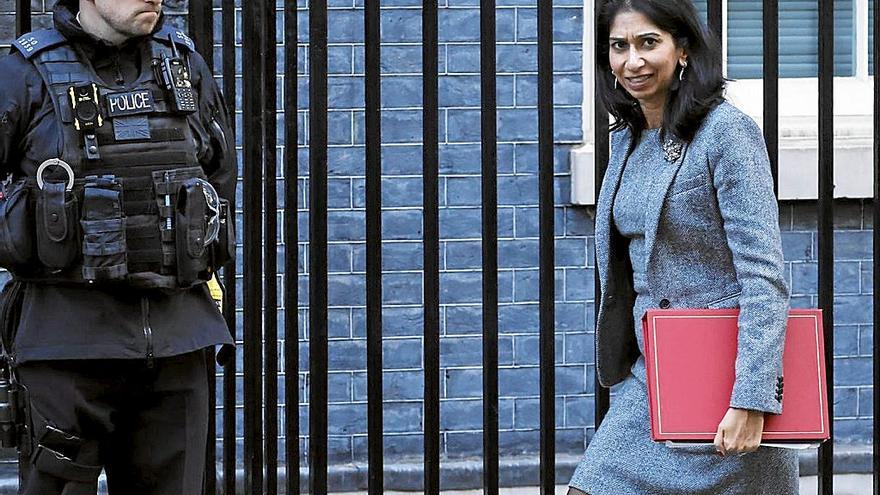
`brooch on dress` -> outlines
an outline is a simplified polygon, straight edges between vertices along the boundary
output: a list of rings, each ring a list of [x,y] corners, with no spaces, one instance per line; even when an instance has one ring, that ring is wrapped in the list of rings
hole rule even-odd
[[[668,162],[675,162],[681,157],[684,145],[683,142],[672,137],[668,137],[663,144],[662,147],[665,157]]]

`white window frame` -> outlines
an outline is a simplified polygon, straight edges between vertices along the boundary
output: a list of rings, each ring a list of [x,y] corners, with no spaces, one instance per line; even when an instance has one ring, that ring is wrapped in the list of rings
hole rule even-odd
[[[856,40],[855,77],[834,77],[834,107],[835,121],[834,132],[835,180],[834,196],[840,198],[873,198],[873,80],[868,73],[868,0],[854,0],[856,21]],[[818,198],[818,78],[782,78],[779,82],[779,198],[785,200],[809,200]],[[583,72],[584,76],[583,115],[583,144],[570,151],[571,181],[571,203],[579,205],[591,205],[595,204],[593,72],[594,2],[588,0],[584,6]],[[763,126],[763,79],[744,79],[730,82],[727,87],[727,98],[735,105],[753,118],[759,125]],[[727,72],[727,0],[723,0],[724,21],[723,36],[724,74]]]

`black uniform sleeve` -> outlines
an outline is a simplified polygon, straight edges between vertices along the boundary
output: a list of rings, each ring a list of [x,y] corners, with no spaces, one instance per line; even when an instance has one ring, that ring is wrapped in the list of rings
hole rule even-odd
[[[18,51],[14,50],[0,59],[0,175],[4,176],[9,173],[20,173],[20,163],[23,151],[19,145],[26,135],[34,115],[38,113],[43,99],[48,96],[39,73],[34,65],[28,62]]]
[[[199,101],[201,124],[208,134],[209,144],[205,153],[200,160],[209,180],[216,189],[221,197],[228,200],[231,204],[235,204],[235,193],[238,171],[233,129],[223,96],[207,65],[202,57],[196,53],[191,58],[191,68],[194,74],[200,101]]]

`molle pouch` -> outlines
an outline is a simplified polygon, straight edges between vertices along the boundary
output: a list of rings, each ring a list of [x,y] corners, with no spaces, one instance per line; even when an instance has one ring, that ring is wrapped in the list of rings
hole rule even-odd
[[[175,234],[176,208],[177,195],[183,183],[194,178],[200,178],[204,176],[201,167],[188,167],[184,168],[156,171],[152,173],[155,194],[160,220],[159,228],[162,245],[162,268],[173,274],[177,261]]]
[[[66,190],[66,183],[60,182],[46,182],[37,190],[36,207],[36,236],[38,257],[42,264],[51,270],[59,270],[69,267],[77,258],[80,250],[79,246],[80,240],[78,210],[78,204],[75,194]]]
[[[33,187],[33,182],[26,179],[21,179],[4,185],[0,191],[0,267],[11,269],[30,263],[34,255],[33,226],[33,217],[30,205],[30,192]]]
[[[83,255],[83,277],[87,282],[118,281],[125,280],[128,274],[126,240],[126,223],[123,211],[122,194],[122,185],[111,175],[98,177],[94,176],[87,177],[83,194],[82,217],[80,222],[83,235],[82,251]]]
[[[208,233],[208,207],[203,179],[193,178],[185,181],[180,187],[177,194],[175,225],[178,282],[180,286],[185,287],[191,286],[197,282],[210,279],[210,274],[208,270],[208,251],[206,240]]]
[[[230,260],[234,258],[236,245],[235,234],[235,230],[232,213],[230,211],[230,206],[227,200],[221,198],[219,220],[220,224],[219,231],[216,241],[212,243],[212,268],[216,270],[222,267]]]

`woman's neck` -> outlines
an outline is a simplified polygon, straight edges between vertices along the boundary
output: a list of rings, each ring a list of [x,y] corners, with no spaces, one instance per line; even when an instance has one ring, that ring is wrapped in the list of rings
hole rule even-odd
[[[640,106],[647,123],[647,128],[658,128],[662,125],[665,106],[665,99],[661,101],[640,101]]]

